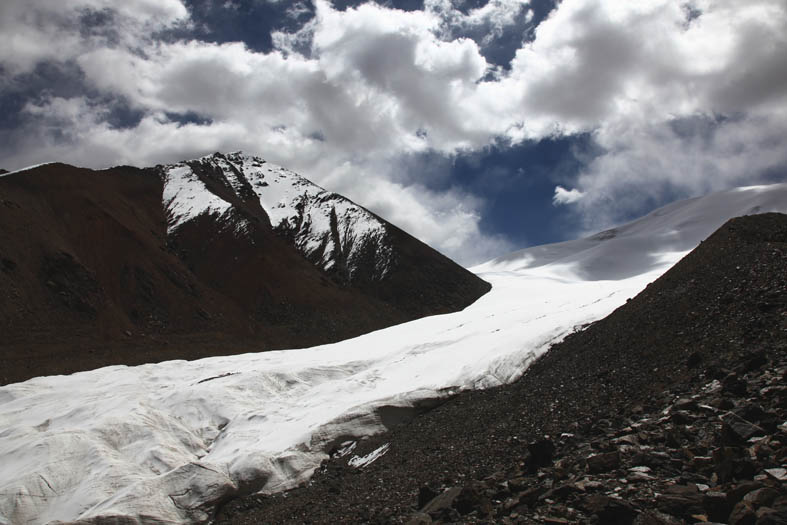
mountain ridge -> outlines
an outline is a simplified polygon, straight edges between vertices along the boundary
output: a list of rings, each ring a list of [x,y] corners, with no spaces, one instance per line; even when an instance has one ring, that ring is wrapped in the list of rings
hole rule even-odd
[[[0,326],[5,334],[0,351],[8,366],[0,376],[2,384],[44,374],[66,373],[113,364],[131,364],[278,348],[295,348],[336,341],[416,318],[461,309],[489,290],[489,285],[429,247],[376,217],[378,227],[386,231],[385,244],[372,245],[354,257],[352,278],[337,276],[298,248],[290,236],[273,228],[263,204],[244,174],[230,159],[263,165],[262,160],[238,153],[228,156],[215,154],[191,161],[151,168],[119,167],[96,171],[51,162],[0,177],[0,223],[7,225],[0,234],[0,257],[6,261],[0,284],[9,293],[0,298]],[[362,209],[347,200],[334,196],[346,209]],[[389,264],[384,276],[379,270],[380,253]],[[312,184],[292,173],[303,186]]]

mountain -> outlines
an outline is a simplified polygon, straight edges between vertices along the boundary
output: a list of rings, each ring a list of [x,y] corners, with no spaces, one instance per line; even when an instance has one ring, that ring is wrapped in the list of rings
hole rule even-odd
[[[688,276],[649,286],[687,253],[675,251],[672,236],[656,235],[661,231],[691,231],[686,236],[696,247],[728,217],[771,206],[787,212],[787,184],[725,192],[673,205],[649,216],[615,242],[582,241],[553,263],[483,272],[493,289],[461,312],[424,318],[337,343],[294,351],[279,351],[93,370],[65,376],[41,377],[0,388],[0,488],[0,518],[9,522],[62,520],[100,523],[106,520],[208,522],[220,503],[253,492],[275,493],[305,484],[332,454],[370,470],[352,471],[360,483],[323,484],[317,495],[349,492],[336,504],[353,504],[349,512],[375,508],[365,496],[389,503],[392,517],[417,504],[418,486],[396,474],[411,472],[414,480],[453,486],[482,467],[513,463],[509,449],[491,447],[509,439],[523,450],[530,436],[561,430],[564,420],[582,413],[591,423],[603,417],[593,407],[604,406],[613,418],[626,397],[646,399],[658,389],[695,380],[683,373],[693,351],[709,361],[722,344],[744,350],[779,336],[779,330],[768,330],[758,339],[745,335],[781,318],[782,246],[756,236],[757,226],[744,230],[753,237],[749,247],[732,236],[730,242],[702,242],[702,253],[678,268]],[[559,359],[538,360],[553,344],[574,339],[593,333],[593,343],[576,346],[568,367]],[[602,255],[620,270],[603,280],[589,278],[582,265]],[[649,245],[648,260],[654,262],[632,277],[626,255]],[[482,389],[429,412],[435,419],[422,427],[413,417],[467,390]],[[465,405],[467,396],[489,396],[501,392],[494,405]],[[390,441],[385,429],[398,429],[409,436],[406,441]],[[310,511],[298,502],[320,501],[308,496],[292,500],[292,512]],[[269,516],[282,516],[288,500],[276,500]],[[492,389],[524,377],[514,391]],[[608,322],[596,323],[626,304]],[[257,496],[237,504],[254,506]],[[710,331],[721,320],[725,331]],[[529,369],[543,378],[531,380]]]
[[[242,153],[216,154],[199,159],[152,168],[119,167],[98,171],[51,163],[0,176],[0,288],[7,292],[0,296],[0,356],[5,364],[0,374],[0,383],[20,381],[37,375],[66,373],[113,364],[133,364],[279,348],[294,348],[336,341],[424,316],[462,309],[487,291],[490,285],[406,233],[339,195],[331,194],[291,172]]]

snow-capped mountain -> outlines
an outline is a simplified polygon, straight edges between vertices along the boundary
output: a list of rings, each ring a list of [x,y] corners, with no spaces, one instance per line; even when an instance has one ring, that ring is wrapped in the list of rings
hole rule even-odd
[[[730,217],[757,211],[787,211],[787,184],[734,190],[676,203],[604,235],[570,243],[532,248],[477,268],[493,285],[491,292],[460,312],[420,319],[341,342],[306,349],[100,369],[68,376],[42,377],[0,388],[0,484],[0,523],[63,521],[99,522],[110,519],[182,522],[208,520],[216,503],[244,491],[279,491],[306,480],[334,446],[384,429],[384,407],[407,407],[463,389],[493,386],[514,380],[549,346],[586,324],[602,318],[637,294]],[[387,452],[383,446],[372,456],[357,457],[353,464],[367,464]],[[641,255],[647,263],[636,271],[629,259]],[[607,262],[603,280],[594,271],[599,261]]]
[[[164,186],[163,197],[168,216],[168,234],[175,234],[183,224],[203,214],[215,216],[218,220],[234,224],[234,230],[240,233],[248,230],[248,219],[232,213],[236,206],[260,205],[277,234],[289,240],[312,263],[334,276],[350,282],[365,278],[376,281],[382,280],[395,263],[396,252],[387,223],[365,209],[340,195],[329,192],[295,173],[257,157],[238,152],[227,154],[216,153],[199,159],[162,167]]]
[[[0,384],[23,380],[37,375],[67,373],[113,364],[131,364],[277,348],[294,348],[336,341],[423,316],[460,310],[488,291],[489,284],[416,239],[341,196],[327,192],[295,174],[252,156],[239,153],[214,155],[155,168],[118,167],[98,172],[53,162],[0,176],[0,290],[0,353],[11,361],[0,371]],[[69,359],[52,357],[60,351]]]

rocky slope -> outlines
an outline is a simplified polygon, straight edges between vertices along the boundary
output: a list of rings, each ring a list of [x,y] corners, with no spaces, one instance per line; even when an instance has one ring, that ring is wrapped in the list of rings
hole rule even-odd
[[[494,523],[615,523],[660,524],[710,522],[737,524],[786,523],[787,410],[784,382],[787,371],[787,216],[776,213],[733,219],[639,295],[607,317],[557,344],[515,383],[506,387],[465,393],[383,435],[357,443],[344,443],[308,486],[275,497],[251,496],[228,503],[219,514],[218,523]]]
[[[225,156],[217,154],[202,159],[148,169],[124,167],[95,171],[54,163],[0,176],[0,333],[1,385],[36,376],[67,373],[113,364],[136,364],[182,358],[190,359],[275,348],[296,348],[339,340],[422,316],[461,309],[489,290],[489,285],[422,243],[343,198],[325,192],[295,174],[276,168],[291,181],[286,198],[260,191],[278,183],[263,160],[238,154]],[[315,229],[319,218],[326,218],[328,231]],[[292,204],[295,215],[275,215]],[[311,247],[315,244],[326,247],[318,256]]]

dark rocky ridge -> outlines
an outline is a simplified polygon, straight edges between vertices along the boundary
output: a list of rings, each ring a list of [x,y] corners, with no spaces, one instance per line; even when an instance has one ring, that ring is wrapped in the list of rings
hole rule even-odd
[[[426,315],[452,311],[466,306],[488,290],[489,285],[410,236],[402,237],[397,248],[403,271],[394,283],[397,293],[381,296],[370,289],[338,282],[314,265],[274,231],[258,202],[250,198],[234,201],[233,215],[251,224],[244,236],[235,235],[229,226],[208,215],[198,216],[169,237],[162,199],[163,186],[160,170],[122,167],[96,171],[60,164],[50,164],[0,178],[0,360],[0,385],[42,375],[63,374],[114,364],[131,365],[175,359],[188,359],[280,348],[297,348],[336,341]],[[219,175],[206,168],[200,176],[212,181],[209,189],[223,191]],[[439,289],[423,281],[439,270],[445,288]]]
[[[389,443],[388,452],[365,469],[350,468],[347,457],[327,461],[308,486],[275,497],[251,496],[228,503],[218,514],[217,523],[527,523],[669,524],[709,521],[734,524],[787,523],[787,494],[783,468],[787,459],[787,243],[787,216],[776,213],[732,219],[656,282],[611,315],[555,346],[513,385],[463,394],[387,433],[359,443],[354,453],[360,456]]]

